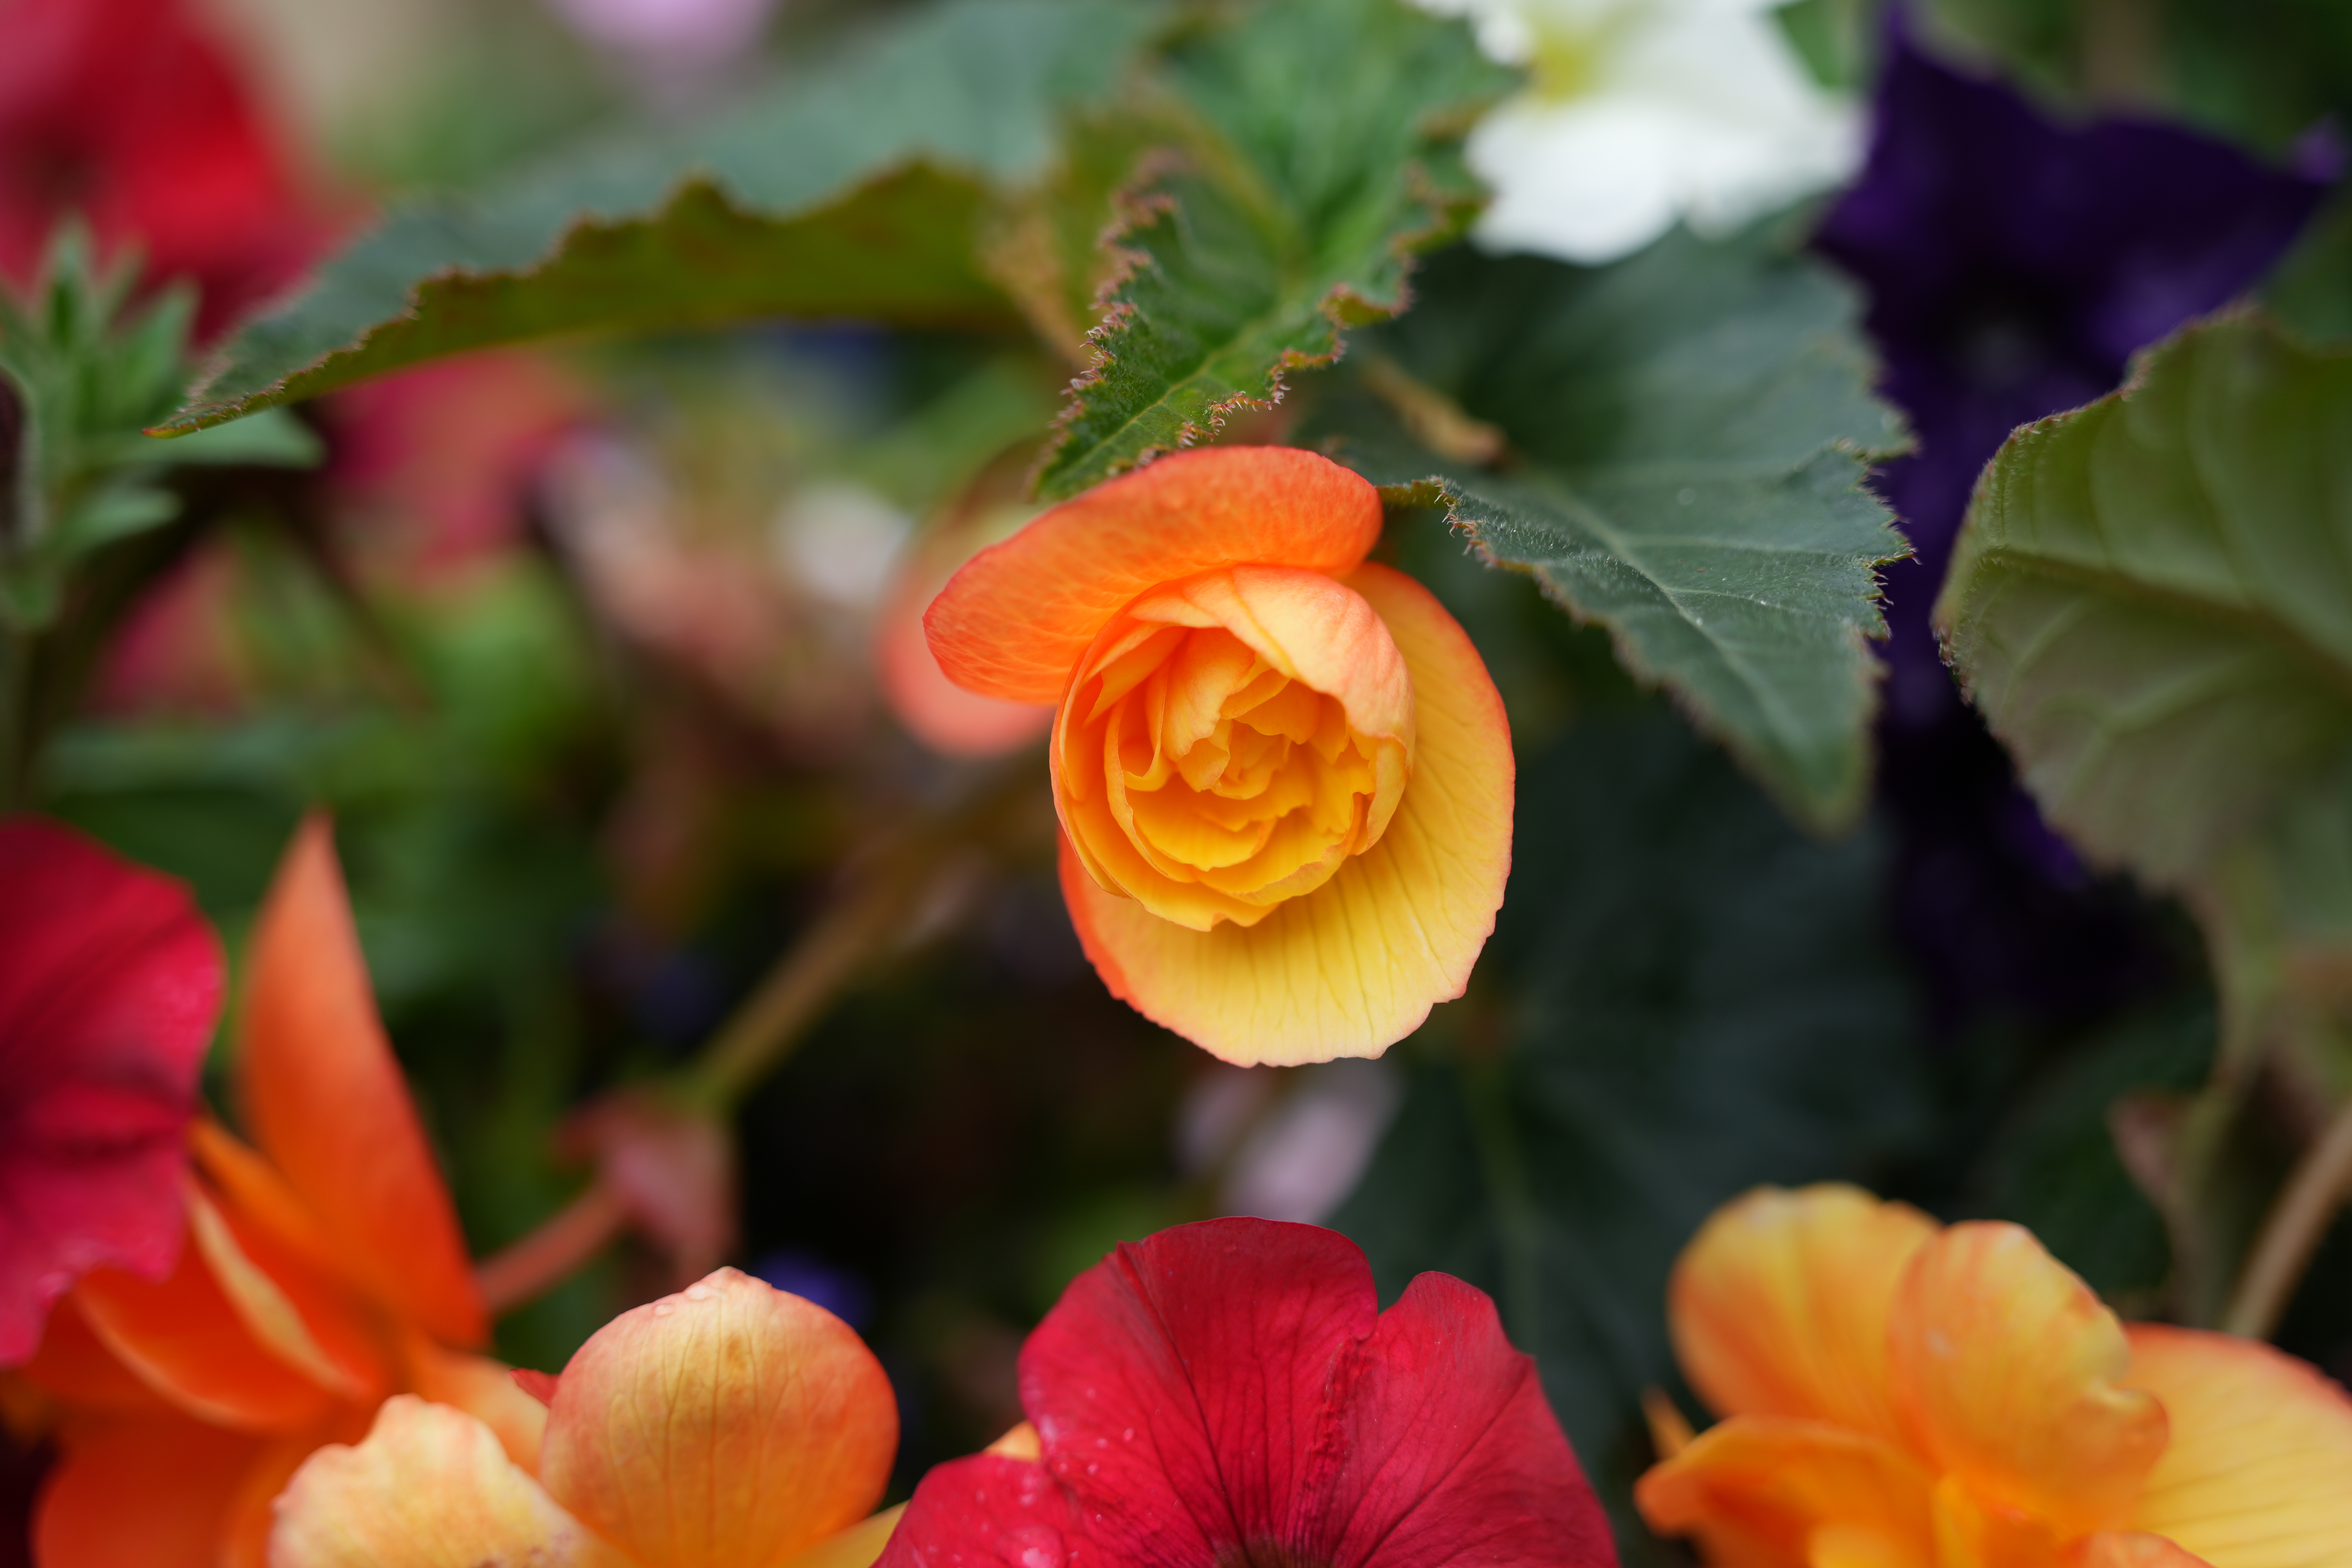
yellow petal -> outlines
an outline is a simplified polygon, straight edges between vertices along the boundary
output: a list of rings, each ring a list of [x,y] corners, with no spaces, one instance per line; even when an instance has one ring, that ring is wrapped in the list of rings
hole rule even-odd
[[[2165,1410],[2154,1396],[2124,1385],[2130,1355],[2120,1324],[2082,1281],[2049,1255],[2030,1233],[2011,1224],[1972,1223],[1952,1226],[1918,1249],[1898,1296],[1889,1339],[1891,1380],[1898,1407],[1921,1450],[1984,1504],[2017,1510],[2049,1522],[2062,1539],[2121,1526],[2168,1437]]]
[[[565,1369],[553,1398],[541,1458],[541,1475],[554,1499],[652,1568],[740,1568],[777,1563],[866,1518],[881,1496],[897,1445],[897,1414],[891,1388],[878,1363],[849,1327],[820,1308],[727,1268],[679,1294],[625,1313],[592,1337]]]
[[[1669,1321],[1679,1363],[1693,1387],[1718,1415],[1772,1415],[1832,1421],[1899,1444],[1904,1438],[1887,1384],[1887,1324],[1906,1268],[1938,1227],[1909,1205],[1882,1202],[1850,1185],[1824,1184],[1794,1191],[1759,1188],[1712,1215],[1678,1260],[1669,1284]]]
[[[1377,1055],[1420,1026],[1433,1005],[1459,995],[1492,928],[1508,875],[1515,774],[1507,722],[1492,682],[1467,636],[1428,592],[1402,573],[1367,563],[1344,579],[1384,620],[1410,673],[1417,734],[1412,772],[1387,832],[1314,892],[1284,902],[1256,924],[1193,931],[1098,887],[1065,843],[1061,880],[1084,946],[1109,988],[1142,1013],[1230,1062],[1289,1064]]]
[[[904,1503],[875,1514],[829,1537],[793,1557],[782,1568],[870,1568],[888,1542],[907,1507]]]
[[[2130,1383],[2160,1397],[2171,1418],[2172,1436],[2130,1519],[2131,1529],[2161,1535],[2221,1568],[2284,1568],[2352,1563],[2352,1405],[2342,1389],[2305,1363],[2260,1343],[2221,1334],[2149,1325],[2130,1328]]]
[[[1913,1458],[1893,1445],[1830,1423],[1767,1416],[1736,1416],[1697,1436],[1674,1458],[1653,1468],[1638,1482],[1634,1500],[1651,1529],[1662,1534],[1693,1536],[1713,1564],[1871,1565],[1874,1568],[1935,1568],[1931,1510],[1932,1479]]]
[[[507,1458],[494,1434],[476,1418],[451,1407],[401,1394],[384,1403],[367,1438],[355,1447],[330,1446],[310,1456],[279,1497],[269,1552],[270,1568],[628,1568],[629,1560],[582,1526]]]

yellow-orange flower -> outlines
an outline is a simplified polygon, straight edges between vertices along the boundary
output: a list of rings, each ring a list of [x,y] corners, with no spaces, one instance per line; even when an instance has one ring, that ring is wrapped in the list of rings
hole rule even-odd
[[[1110,988],[1149,1016],[1231,1061],[1291,1063],[1378,1054],[1418,1026],[1434,1003],[1459,995],[1492,926],[1508,871],[1514,780],[1507,721],[1485,668],[1461,627],[1409,576],[1365,561],[1382,522],[1378,492],[1354,473],[1300,449],[1237,447],[1177,453],[1054,509],[959,570],[925,617],[931,647],[948,677],[984,696],[1057,705],[1049,747],[1066,899],[1086,951]]]
[[[1686,1249],[1671,1281],[1669,1308],[1676,1350],[1694,1389],[1724,1418],[1643,1476],[1635,1497],[1654,1530],[1696,1537],[1710,1563],[1747,1568],[2309,1568],[2352,1563],[2352,1399],[2313,1369],[2258,1342],[2205,1331],[2122,1322],[2020,1226],[1987,1222],[1941,1227],[1916,1211],[1841,1185],[1755,1192],[1719,1211]]]
[[[897,1511],[868,1518],[887,1482],[898,1438],[896,1406],[882,1367],[849,1328],[820,1308],[726,1268],[680,1293],[625,1314],[590,1338],[553,1384],[537,1479],[510,1459],[488,1428],[464,1411],[404,1395],[386,1402],[364,1442],[314,1453],[281,1495],[269,1550],[272,1568],[476,1568],[484,1564],[543,1564],[550,1568],[865,1568],[887,1540]]]
[[[383,1398],[404,1389],[473,1410],[522,1463],[534,1461],[544,1412],[512,1385],[502,1365],[468,1352],[487,1337],[487,1321],[454,1210],[380,1025],[325,822],[313,819],[299,830],[278,873],[249,942],[235,1077],[254,1145],[204,1117],[194,1125],[184,1242],[175,1271],[158,1283],[110,1268],[89,1272],[59,1303],[23,1377],[50,1406],[62,1455],[40,1500],[34,1535],[42,1568],[259,1568],[272,1497],[312,1448],[359,1436]]]

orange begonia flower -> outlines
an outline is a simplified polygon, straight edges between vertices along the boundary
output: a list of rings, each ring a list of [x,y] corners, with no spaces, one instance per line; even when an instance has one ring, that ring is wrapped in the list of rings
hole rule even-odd
[[[1177,453],[1053,509],[959,570],[925,616],[930,644],[946,675],[969,689],[1009,700],[1058,704],[1049,746],[1066,897],[1085,950],[1111,990],[1147,1016],[1232,1062],[1287,1064],[1378,1054],[1419,1026],[1433,1004],[1460,995],[1500,906],[1509,865],[1515,764],[1502,704],[1468,637],[1412,578],[1365,560],[1381,528],[1381,500],[1369,482],[1326,459],[1297,449],[1234,447]]]
[[[848,1327],[822,1308],[724,1268],[681,1293],[625,1314],[590,1338],[553,1385],[538,1479],[513,1462],[487,1426],[466,1412],[403,1395],[386,1402],[364,1442],[311,1455],[281,1497],[270,1545],[270,1568],[476,1568],[482,1564],[539,1564],[552,1568],[865,1568],[887,1541],[898,1510],[868,1519],[887,1481],[898,1437],[895,1400],[879,1363]]]
[[[452,1205],[379,1020],[325,822],[303,825],[287,852],[252,934],[237,1028],[236,1081],[253,1145],[207,1118],[194,1123],[184,1246],[175,1268],[158,1283],[110,1268],[88,1274],[60,1303],[24,1377],[55,1402],[62,1455],[43,1495],[34,1530],[41,1568],[215,1568],[262,1563],[272,1497],[320,1444],[358,1438],[384,1398],[404,1389],[476,1413],[519,1463],[534,1464],[545,1411],[512,1384],[503,1366],[468,1352],[486,1338],[487,1321]]]
[[[1710,1563],[1745,1568],[2308,1568],[2352,1563],[2352,1397],[2311,1368],[2261,1343],[2218,1333],[2121,1321],[2021,1226],[1982,1222],[1941,1227],[1916,1211],[1842,1185],[1754,1192],[1716,1214],[1685,1252],[1670,1281],[1669,1313],[1678,1354],[1694,1389],[1724,1418],[1644,1475],[1635,1499],[1654,1530],[1696,1537]]]

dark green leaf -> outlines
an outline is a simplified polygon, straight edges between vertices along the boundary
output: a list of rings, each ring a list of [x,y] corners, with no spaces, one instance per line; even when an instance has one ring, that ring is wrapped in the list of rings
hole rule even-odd
[[[742,114],[667,146],[600,151],[473,201],[443,201],[400,212],[327,266],[307,293],[239,333],[211,376],[163,428],[185,432],[465,349],[583,330],[646,330],[771,315],[874,316],[926,323],[1011,320],[1013,309],[975,262],[976,232],[991,185],[1034,177],[1050,159],[1057,117],[1112,83],[1158,14],[1151,6],[1118,0],[948,0],[841,59],[803,72]]]
[[[1168,75],[1185,134],[1150,186],[1131,200],[1132,223],[1116,242],[1126,255],[1127,274],[1108,297],[1109,313],[1094,333],[1099,363],[1079,384],[1037,481],[1045,499],[1066,498],[1153,455],[1190,444],[1214,431],[1232,410],[1278,399],[1289,369],[1328,363],[1340,353],[1342,327],[1387,317],[1404,307],[1411,254],[1448,236],[1475,203],[1476,188],[1458,165],[1458,136],[1477,106],[1508,84],[1456,23],[1437,20],[1395,0],[1278,0],[1258,5],[1234,29],[1208,34],[1175,52]]]
[[[1667,688],[1704,729],[1722,740],[1800,821],[1824,830],[1849,823],[1864,799],[1876,675],[1864,639],[1881,631],[1874,567],[1908,551],[1878,502],[1862,489],[1864,458],[1900,442],[1893,415],[1873,399],[1848,293],[1819,269],[1757,235],[1715,247],[1678,234],[1628,261],[1598,270],[1454,252],[1432,264],[1419,309],[1366,345],[1433,402],[1447,402],[1501,434],[1510,451],[1499,471],[1433,453],[1368,394],[1336,399],[1307,437],[1335,437],[1339,455],[1400,497],[1436,490],[1490,563],[1530,570],[1573,616],[1606,624],[1629,670]]]
[[[1867,833],[1828,846],[1801,836],[1729,766],[1668,717],[1654,712],[1576,725],[1550,752],[1525,760],[1511,888],[1468,999],[1436,1015],[1430,1033],[1454,1041],[1450,1058],[1417,1066],[1403,1112],[1337,1223],[1366,1247],[1385,1292],[1426,1268],[1454,1272],[1495,1294],[1515,1342],[1538,1357],[1553,1405],[1619,1518],[1629,1558],[1646,1540],[1622,1509],[1630,1479],[1649,1458],[1636,1405],[1643,1388],[1675,1382],[1663,1306],[1665,1278],[1675,1254],[1713,1208],[1753,1184],[1868,1176],[1918,1132],[1927,1105],[1906,986],[1878,940],[1879,847]]]
[[[2149,353],[2124,391],[2017,433],[1982,479],[1937,613],[1963,679],[2050,819],[2097,859],[2185,896],[2206,926],[2238,1047],[2274,1023],[2309,1031],[2273,1009],[2341,1006],[2352,986],[2352,355],[2304,348],[2261,316],[2241,315],[2190,328]]]

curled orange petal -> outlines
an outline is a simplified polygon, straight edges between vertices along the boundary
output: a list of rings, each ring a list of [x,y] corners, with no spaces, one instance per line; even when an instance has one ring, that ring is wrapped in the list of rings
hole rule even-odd
[[[1893,1444],[1823,1421],[1741,1415],[1701,1433],[1675,1456],[1644,1473],[1635,1490],[1636,1505],[1654,1531],[1696,1538],[1710,1563],[1792,1568],[1833,1563],[1889,1568],[1937,1568],[1932,1501],[1935,1480],[1916,1460]]]
[[[2258,1342],[2210,1332],[2136,1323],[2128,1329],[2131,1384],[2159,1397],[2171,1418],[2171,1441],[2156,1463],[2128,1522],[2133,1530],[2166,1537],[2184,1551],[2226,1568],[2278,1568],[2352,1560],[2352,1404],[2341,1387],[2299,1361]]]
[[[172,1276],[153,1284],[113,1269],[94,1270],[77,1286],[72,1297],[89,1327],[115,1358],[173,1405],[209,1423],[245,1432],[286,1432],[307,1428],[325,1417],[331,1394],[267,1348],[250,1331],[210,1269],[199,1247],[188,1245]]]
[[[486,1564],[530,1564],[534,1568],[631,1568],[628,1559],[570,1516],[507,1457],[495,1435],[471,1415],[407,1394],[386,1401],[365,1440],[354,1447],[329,1446],[310,1456],[280,1495],[269,1548],[270,1568],[482,1568]]]
[[[325,819],[306,819],[285,855],[254,930],[239,1018],[239,1082],[257,1142],[312,1214],[346,1275],[447,1342],[475,1345],[485,1337],[488,1324],[453,1208],[379,1018]]]
[[[1381,621],[1408,669],[1414,702],[1412,773],[1383,834],[1311,892],[1288,899],[1251,926],[1226,921],[1202,931],[1154,914],[1140,902],[1107,890],[1087,871],[1065,838],[1062,883],[1083,946],[1109,988],[1142,1013],[1231,1062],[1289,1064],[1378,1054],[1421,1025],[1433,1004],[1460,995],[1499,910],[1509,868],[1515,770],[1507,720],[1490,678],[1467,636],[1428,592],[1404,574],[1368,563],[1342,579]]]
[[[1288,447],[1219,447],[1173,454],[1053,508],[1008,540],[981,552],[958,572],[924,616],[930,645],[948,678],[970,690],[1015,702],[1058,702],[1085,650],[1114,615],[1151,588],[1241,563],[1277,564],[1342,575],[1361,562],[1379,536],[1382,512],[1376,489],[1360,477],[1313,453]]]
[[[1094,880],[1163,919],[1202,932],[1223,921],[1252,926],[1283,903],[1311,893],[1385,834],[1412,773],[1414,729],[1413,684],[1391,633],[1362,595],[1327,574],[1286,567],[1240,566],[1157,588],[1114,617],[1089,650],[1056,717],[1049,757],[1063,834]]]
[[[820,1308],[730,1269],[721,1269],[683,1292],[626,1313],[592,1337],[566,1367],[552,1396],[540,1472],[555,1500],[644,1563],[663,1568],[722,1568],[782,1562],[863,1520],[882,1496],[898,1440],[895,1398],[878,1363],[849,1327]]]
[[[2091,1290],[2019,1226],[1970,1223],[1951,1226],[1918,1248],[1898,1294],[1889,1340],[1891,1381],[1898,1408],[1920,1449],[1984,1504],[2013,1509],[2047,1522],[2062,1539],[2122,1526],[2168,1439],[2167,1410],[2153,1394],[2125,1385],[2131,1357],[2121,1325]]]
[[[1768,1415],[1827,1419],[1895,1443],[1904,1440],[1887,1384],[1887,1323],[1912,1256],[1937,1232],[1935,1223],[1905,1204],[1883,1203],[1857,1188],[1826,1184],[1796,1191],[1761,1188],[1725,1206],[1708,1220],[1678,1260],[1668,1285],[1669,1320],[1678,1361],[1694,1388],[1719,1415]]]

